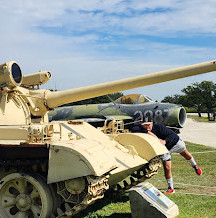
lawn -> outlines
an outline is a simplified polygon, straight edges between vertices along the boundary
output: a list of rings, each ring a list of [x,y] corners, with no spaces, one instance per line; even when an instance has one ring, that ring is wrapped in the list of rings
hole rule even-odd
[[[209,122],[208,117],[203,117],[205,116],[199,117],[195,115],[187,115],[188,118],[191,118],[198,122],[207,122],[212,123],[216,122],[216,121],[210,121]]]
[[[179,208],[180,214],[177,218],[205,218],[216,217],[216,149],[209,147],[190,143],[186,143],[188,149],[193,155],[195,159],[203,171],[203,176],[197,176],[194,170],[187,161],[186,161],[178,154],[173,155],[172,160],[173,172],[173,176],[176,192],[175,194],[169,195],[169,198],[177,204]],[[98,201],[94,204],[90,206],[85,210],[80,212],[75,218],[94,218],[98,217],[117,218],[132,218],[131,213],[128,192],[121,195],[113,196],[108,193],[104,199]],[[154,176],[148,181],[161,191],[164,192],[167,187],[165,179],[163,175],[163,169],[161,168],[156,176]]]

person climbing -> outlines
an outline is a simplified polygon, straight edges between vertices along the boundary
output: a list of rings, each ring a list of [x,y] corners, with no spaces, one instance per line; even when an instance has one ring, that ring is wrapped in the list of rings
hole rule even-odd
[[[142,125],[137,125],[132,128],[132,132],[141,132],[146,133],[158,138],[163,145],[165,145],[169,152],[161,157],[163,164],[165,177],[167,181],[168,187],[167,192],[166,190],[165,194],[170,194],[175,193],[171,168],[171,156],[173,152],[180,153],[186,160],[190,162],[191,165],[194,169],[197,175],[202,175],[202,171],[197,164],[193,157],[189,152],[186,147],[185,143],[179,137],[176,133],[165,126],[165,125],[157,123],[153,123],[152,121],[147,121],[140,124]]]

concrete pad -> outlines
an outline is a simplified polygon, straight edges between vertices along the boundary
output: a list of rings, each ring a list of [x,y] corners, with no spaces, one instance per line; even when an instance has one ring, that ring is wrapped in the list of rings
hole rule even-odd
[[[182,140],[198,144],[214,147],[216,148],[216,122],[208,123],[202,122],[198,122],[191,118],[187,118],[187,122],[185,126],[181,130],[180,128],[180,133],[179,135]]]

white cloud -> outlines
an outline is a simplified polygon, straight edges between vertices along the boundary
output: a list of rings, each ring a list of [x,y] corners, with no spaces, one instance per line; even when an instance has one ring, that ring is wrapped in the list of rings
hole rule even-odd
[[[215,33],[216,18],[215,13],[216,2],[212,0],[208,0],[204,1],[200,0],[183,1],[175,0],[169,0],[163,1],[157,0],[151,1],[149,0],[145,1],[137,0],[131,1],[111,0],[107,1],[97,0],[86,1],[88,0],[66,1],[46,0],[37,2],[30,0],[23,1],[17,0],[10,0],[1,5],[1,10],[21,21],[29,25],[44,26],[50,26],[63,27],[71,31],[86,31],[90,30],[95,31],[107,31],[111,30],[118,33],[118,31],[126,32],[129,34],[138,34],[136,33],[154,35],[170,33],[174,35],[179,32],[185,31],[185,34],[200,33]]]
[[[4,61],[15,60],[21,64],[24,74],[46,69],[53,71],[53,79],[47,84],[52,88],[65,89],[77,87],[139,75],[152,72],[214,59],[216,52],[215,47],[206,47],[202,45],[190,46],[183,44],[173,44],[168,41],[164,42],[151,41],[150,36],[167,37],[184,36],[199,37],[199,34],[208,35],[214,34],[216,30],[215,6],[216,2],[211,0],[202,1],[198,0],[185,1],[171,0],[145,0],[124,1],[118,0],[69,0],[65,1],[49,0],[40,0],[36,1],[28,0],[11,0],[0,3],[0,24],[1,28],[0,41],[1,47],[0,60]],[[166,86],[162,85],[140,89],[140,92],[151,92],[143,94],[153,95],[153,97],[159,99],[168,94],[174,94],[195,79],[183,79],[184,83],[178,82],[169,82]],[[207,77],[201,76],[196,78],[202,79]],[[144,34],[150,35],[147,39]]]

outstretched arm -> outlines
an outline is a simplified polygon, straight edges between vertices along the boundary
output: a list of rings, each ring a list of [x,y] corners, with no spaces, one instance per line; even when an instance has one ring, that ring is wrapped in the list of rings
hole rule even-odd
[[[166,143],[166,141],[159,138],[153,133],[150,131],[146,132],[150,135],[151,135],[159,139],[162,144],[165,145]]]
[[[150,131],[148,131],[147,134],[151,135],[157,138],[158,138],[155,134]]]

